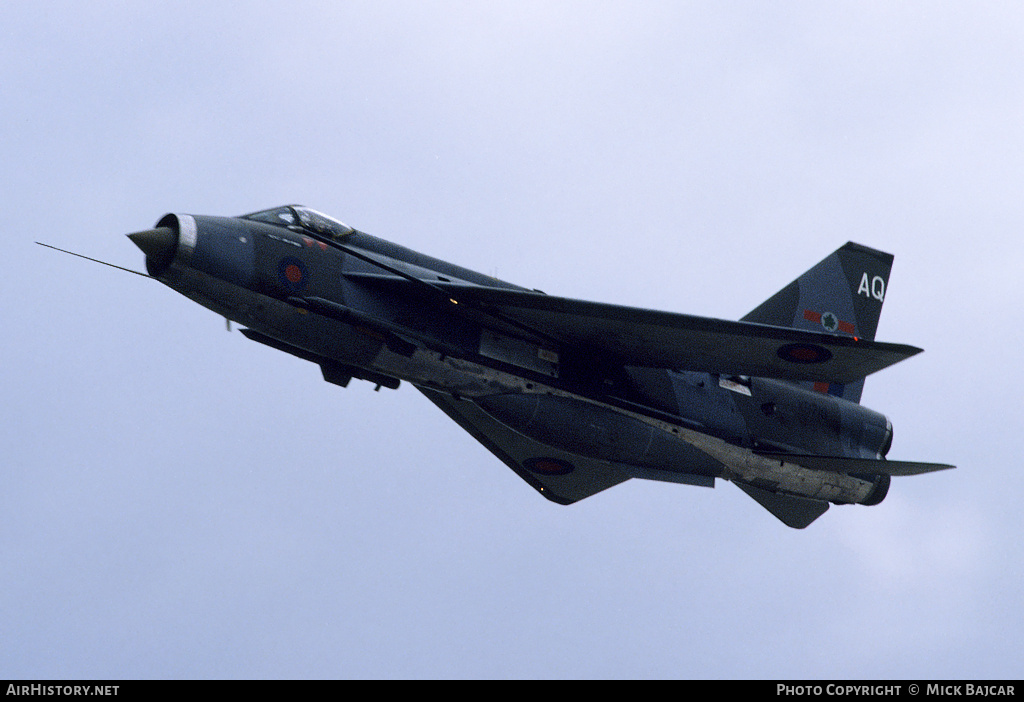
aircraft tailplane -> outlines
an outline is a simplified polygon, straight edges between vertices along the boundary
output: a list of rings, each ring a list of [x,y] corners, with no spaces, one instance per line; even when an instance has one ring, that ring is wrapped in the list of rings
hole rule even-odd
[[[775,516],[786,525],[796,529],[804,529],[829,509],[829,502],[810,498],[774,493],[741,481],[734,481],[737,486]]]

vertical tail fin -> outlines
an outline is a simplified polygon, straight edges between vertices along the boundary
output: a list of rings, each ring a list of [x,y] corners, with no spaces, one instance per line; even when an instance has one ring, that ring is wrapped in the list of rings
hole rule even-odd
[[[802,275],[742,318],[743,321],[774,325],[874,340],[887,287],[893,259],[893,255],[849,242]],[[848,384],[806,383],[808,387],[856,402],[860,401],[864,380]]]

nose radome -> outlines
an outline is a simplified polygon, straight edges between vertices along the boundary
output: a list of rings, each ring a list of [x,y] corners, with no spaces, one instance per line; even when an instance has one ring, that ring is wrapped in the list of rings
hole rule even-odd
[[[157,276],[168,267],[174,258],[177,246],[177,235],[174,230],[168,227],[158,227],[153,229],[136,232],[127,235],[146,255],[146,268],[150,275]]]
[[[166,256],[173,251],[176,240],[173,230],[167,227],[158,227],[158,228],[132,233],[127,235],[147,256],[160,257]]]

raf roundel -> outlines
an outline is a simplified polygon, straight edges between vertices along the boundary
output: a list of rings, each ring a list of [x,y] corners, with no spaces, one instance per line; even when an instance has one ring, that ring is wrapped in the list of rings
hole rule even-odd
[[[525,460],[522,464],[529,470],[537,474],[550,476],[557,475],[566,475],[574,471],[574,466],[569,462],[554,458],[546,457],[537,457]]]
[[[299,259],[292,257],[286,257],[281,260],[278,265],[278,276],[281,283],[291,292],[301,292],[306,286],[308,282],[308,273],[304,263]]]
[[[813,364],[826,362],[832,358],[832,354],[828,349],[818,345],[803,343],[794,343],[783,346],[778,349],[777,354],[783,360],[799,364]]]

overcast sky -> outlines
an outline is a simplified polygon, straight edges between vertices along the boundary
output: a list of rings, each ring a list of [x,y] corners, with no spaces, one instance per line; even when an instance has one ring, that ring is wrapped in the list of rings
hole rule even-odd
[[[5,208],[0,292],[0,678],[496,677],[869,678],[1019,678],[1023,667],[1020,364],[1024,346],[1024,8],[1018,2],[300,2],[5,2],[0,10],[0,200]],[[549,503],[406,384],[395,393],[356,380],[347,390],[324,383],[316,366],[250,342],[215,315],[158,283],[35,246],[36,239],[142,271],[142,255],[123,234],[150,227],[165,211],[233,215],[291,202],[307,204],[377,236],[551,294],[736,319],[848,240],[892,252],[895,262],[877,339],[923,346],[925,353],[869,378],[863,400],[896,425],[890,458],[955,463],[958,470],[895,480],[882,505],[835,507],[805,531],[790,530],[727,481],[714,490],[633,480],[567,508]]]

